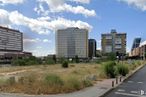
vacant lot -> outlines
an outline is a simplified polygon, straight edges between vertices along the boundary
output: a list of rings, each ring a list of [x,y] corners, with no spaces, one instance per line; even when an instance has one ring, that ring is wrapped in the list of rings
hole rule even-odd
[[[103,69],[103,64],[105,64],[105,62],[100,64],[93,63],[89,63],[71,64],[70,63],[68,68],[61,68],[63,67],[59,64],[53,65],[45,65],[25,66],[19,66],[5,67],[1,67],[0,70],[0,91],[5,92],[21,93],[34,94],[49,94],[64,93],[76,91],[93,85],[99,81],[103,80],[103,79],[107,78]],[[125,61],[120,63],[127,64],[127,65],[130,71],[133,70],[142,64],[144,64],[144,61]]]
[[[70,63],[69,68],[61,68],[63,67],[59,64],[53,65],[47,65],[25,66],[5,67],[1,67],[0,70],[0,77],[1,91],[8,92],[18,92],[32,94],[41,94],[39,93],[47,94],[67,92],[71,92],[77,90],[90,86],[92,86],[98,80],[104,79],[99,75],[101,75],[100,72],[101,65],[97,64],[91,64],[87,63],[89,64],[71,64]],[[56,86],[55,83],[57,83],[59,84],[59,86],[56,84]],[[15,76],[15,82],[14,80],[13,76],[14,78]],[[52,82],[49,81],[52,80]]]

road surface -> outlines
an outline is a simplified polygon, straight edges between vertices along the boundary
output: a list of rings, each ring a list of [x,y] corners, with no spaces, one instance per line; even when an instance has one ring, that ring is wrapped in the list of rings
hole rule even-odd
[[[146,66],[140,70],[128,79],[125,81],[115,89],[106,95],[105,97],[146,97]]]

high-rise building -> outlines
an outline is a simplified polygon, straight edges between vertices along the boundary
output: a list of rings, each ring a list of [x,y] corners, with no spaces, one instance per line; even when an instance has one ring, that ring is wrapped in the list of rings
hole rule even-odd
[[[0,63],[5,61],[9,61],[13,59],[14,57],[16,58],[26,56],[31,56],[31,53],[27,52],[23,52],[23,32],[22,34],[19,30],[9,29],[10,28],[0,26]]]
[[[23,34],[17,30],[10,29],[5,27],[1,27],[0,25],[0,51],[17,51],[22,52],[23,50],[23,39],[22,41],[23,37]]]
[[[56,32],[56,55],[58,58],[60,57],[71,58],[75,58],[73,57],[78,56],[80,58],[87,58],[88,56],[88,30],[84,29],[78,29],[80,28],[71,27],[73,28],[61,29]]]
[[[133,42],[133,43],[131,51],[132,50],[135,48],[139,47],[141,42],[141,38],[135,38]]]
[[[89,55],[89,59],[90,58],[96,57],[96,40],[94,39],[89,39],[88,44],[89,42],[89,46],[88,50],[90,51],[88,51]]]
[[[101,38],[102,36],[102,44],[101,42],[102,46],[102,53],[112,53],[110,52],[117,53],[118,52],[120,54],[126,54],[126,33],[117,33],[116,30],[111,30],[111,33],[103,34],[102,34]]]

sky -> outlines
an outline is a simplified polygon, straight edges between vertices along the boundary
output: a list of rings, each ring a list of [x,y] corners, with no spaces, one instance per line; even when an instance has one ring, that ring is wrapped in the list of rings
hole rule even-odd
[[[134,38],[138,37],[142,37],[144,41],[145,38],[146,40],[145,32],[146,34],[146,0],[0,0],[0,26],[3,26],[19,30],[24,33],[23,34],[24,38],[23,39],[24,47],[24,51],[32,52],[34,56],[45,56],[49,54],[55,54],[55,32],[59,29],[63,29],[69,27],[73,27],[84,28],[89,30],[89,38],[96,39],[97,43],[97,49],[101,49],[101,34],[104,33],[110,33],[111,29],[116,29],[117,31],[118,32],[123,33],[121,32],[127,33],[127,50],[128,52],[131,48],[133,41]]]

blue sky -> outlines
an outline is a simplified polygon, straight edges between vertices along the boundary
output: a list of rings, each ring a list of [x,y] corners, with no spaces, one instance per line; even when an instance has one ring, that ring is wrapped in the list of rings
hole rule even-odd
[[[24,50],[26,51],[33,52],[34,55],[38,56],[42,56],[55,53],[55,32],[57,29],[69,27],[74,26],[74,27],[85,28],[89,30],[90,31],[89,36],[89,38],[95,38],[98,44],[97,47],[99,49],[101,48],[100,43],[101,37],[101,33],[109,33],[111,29],[116,29],[118,33],[119,32],[123,32],[127,33],[127,50],[128,52],[131,48],[133,40],[136,37],[141,37],[145,40],[146,26],[146,0],[0,0],[0,25],[20,30],[24,35]]]

